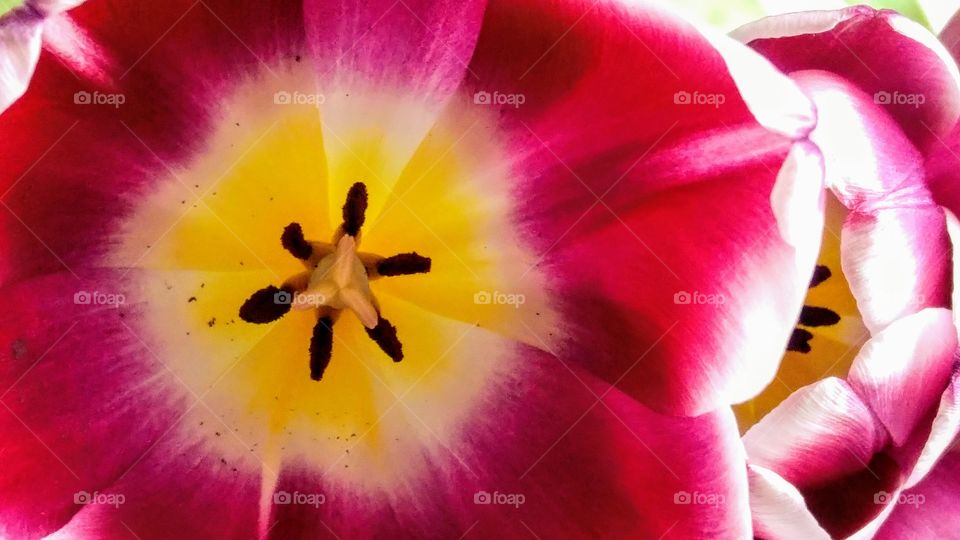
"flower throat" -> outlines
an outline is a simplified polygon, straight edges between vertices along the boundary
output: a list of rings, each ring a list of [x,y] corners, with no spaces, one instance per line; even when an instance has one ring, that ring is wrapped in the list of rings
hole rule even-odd
[[[431,259],[412,252],[387,257],[358,251],[368,202],[366,185],[358,181],[349,190],[342,211],[343,221],[334,234],[331,243],[306,240],[300,223],[290,223],[281,234],[281,244],[288,252],[303,263],[306,270],[287,279],[280,287],[270,285],[253,293],[240,308],[239,316],[248,323],[265,324],[276,321],[291,311],[314,311],[318,319],[313,329],[309,347],[311,379],[320,381],[331,359],[334,335],[333,326],[345,309],[353,312],[365,328],[368,335],[394,363],[403,360],[403,349],[395,327],[381,315],[379,303],[370,288],[370,281],[385,277],[426,273],[431,270]]]

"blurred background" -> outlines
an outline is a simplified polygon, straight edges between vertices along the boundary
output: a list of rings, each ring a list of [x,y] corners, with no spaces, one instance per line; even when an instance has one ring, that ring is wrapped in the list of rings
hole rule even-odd
[[[864,1],[848,0],[659,0],[675,7],[689,16],[703,20],[725,31],[729,31],[747,22],[768,15],[799,11],[821,9],[834,9],[851,5],[865,4],[878,8],[895,9],[926,26],[936,33],[940,31],[949,19],[960,7],[960,0],[868,0]],[[0,15],[22,4],[24,0],[0,0]]]
[[[749,21],[769,15],[808,10],[827,9],[834,9],[855,5],[867,5],[877,8],[894,9],[915,20],[937,33],[945,26],[947,22],[960,7],[960,0],[771,0],[665,0],[668,4],[676,6],[691,16],[700,18],[724,30],[729,31]]]

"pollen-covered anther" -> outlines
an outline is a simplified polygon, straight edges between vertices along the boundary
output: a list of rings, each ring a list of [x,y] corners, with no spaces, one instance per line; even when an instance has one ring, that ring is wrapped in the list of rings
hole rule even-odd
[[[828,308],[804,305],[798,321],[798,327],[794,329],[787,346],[787,350],[806,354],[812,351],[811,341],[814,337],[813,333],[799,326],[813,328],[832,326],[838,324],[841,319],[840,315]],[[832,276],[830,269],[823,265],[817,265],[809,285],[811,289],[817,287]]]
[[[295,257],[302,260],[308,260],[313,253],[313,249],[310,243],[305,240],[301,225],[295,222],[289,224],[284,230],[281,239],[282,246]]]
[[[255,292],[247,299],[241,307],[239,313],[240,318],[247,322],[257,324],[266,324],[276,321],[288,312],[291,308],[291,303],[294,292],[291,288],[285,287],[279,288],[271,285]]]
[[[392,276],[409,275],[429,272],[433,261],[414,252],[395,255],[382,260],[376,266],[376,273],[382,276]]]

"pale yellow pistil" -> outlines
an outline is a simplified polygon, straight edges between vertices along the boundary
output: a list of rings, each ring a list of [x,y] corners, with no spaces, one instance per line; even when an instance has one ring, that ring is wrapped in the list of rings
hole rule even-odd
[[[309,280],[305,289],[294,297],[292,308],[298,310],[305,310],[327,307],[337,311],[346,309],[354,313],[363,325],[369,329],[376,328],[378,321],[377,303],[370,288],[367,269],[358,254],[356,238],[349,235],[342,235],[333,252],[323,257],[309,275]]]

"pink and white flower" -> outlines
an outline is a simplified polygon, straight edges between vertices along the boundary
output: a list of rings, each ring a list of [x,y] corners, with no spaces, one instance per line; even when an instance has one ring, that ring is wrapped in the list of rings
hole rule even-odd
[[[711,35],[658,8],[613,2],[477,1],[131,2],[92,0],[70,12],[71,38],[64,47],[44,48],[26,93],[0,116],[0,244],[7,255],[0,263],[0,405],[0,534],[16,537],[314,537],[443,537],[533,534],[542,537],[750,536],[746,467],[730,404],[751,397],[771,380],[800,311],[821,238],[823,161],[808,136],[816,123],[812,105],[797,87],[758,55],[728,38]],[[302,295],[293,311],[257,291]]]
[[[741,418],[771,409],[743,436],[751,471],[751,502],[756,532],[766,538],[870,536],[895,509],[900,496],[921,483],[959,431],[960,415],[956,399],[959,373],[955,314],[954,217],[944,211],[924,164],[954,127],[960,114],[960,73],[944,47],[928,32],[895,12],[858,7],[837,11],[785,15],[754,22],[733,33],[791,76],[817,105],[819,123],[811,138],[823,151],[827,183],[832,193],[820,266],[832,278],[811,289],[808,308],[801,320],[805,350],[788,354],[778,376],[779,383],[741,410]]]

